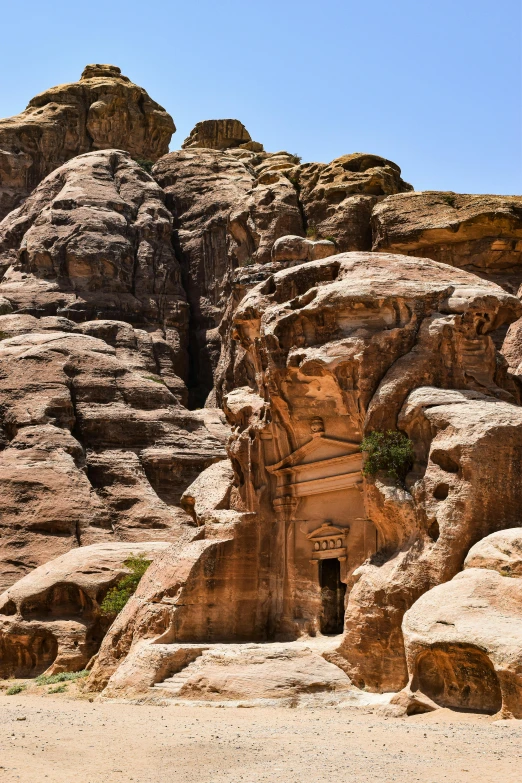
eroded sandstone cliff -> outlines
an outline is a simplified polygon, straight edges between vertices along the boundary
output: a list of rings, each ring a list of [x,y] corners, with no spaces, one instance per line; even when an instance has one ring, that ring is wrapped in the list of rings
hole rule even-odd
[[[520,526],[522,452],[520,254],[520,198],[412,191],[395,162],[357,152],[326,163],[304,163],[289,152],[265,152],[237,119],[199,122],[179,151],[168,152],[173,120],[114,66],[87,66],[80,82],[55,88],[32,100],[26,112],[0,125],[0,331],[0,586],[0,671],[19,676],[83,666],[99,646],[87,687],[113,696],[154,691],[201,699],[264,695],[255,667],[270,657],[266,694],[345,693],[352,687],[400,691],[395,707],[411,711],[445,705],[522,715],[522,685],[516,653],[520,607],[515,529]],[[361,441],[369,432],[403,432],[415,455],[403,482],[383,474],[365,475]],[[99,620],[99,600],[120,573],[129,546],[145,553],[160,550],[135,593],[109,629]],[[496,607],[507,601],[516,640],[512,645],[494,639],[506,626]],[[54,598],[63,616],[36,617]],[[107,564],[102,580],[85,572]],[[470,603],[474,594],[485,604],[478,615]],[[440,632],[440,616],[455,628]]]

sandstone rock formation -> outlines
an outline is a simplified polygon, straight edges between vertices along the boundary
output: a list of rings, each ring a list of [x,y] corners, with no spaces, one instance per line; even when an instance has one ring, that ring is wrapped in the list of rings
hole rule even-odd
[[[478,568],[494,570],[504,576],[522,577],[522,528],[515,527],[510,529],[501,530],[482,539],[470,549],[464,563],[464,568]]]
[[[462,268],[498,283],[516,295],[522,281],[522,196],[469,195],[446,192],[425,191],[399,194],[388,197],[374,208],[372,216],[373,249],[388,252],[397,252],[416,256],[421,255]]]
[[[75,158],[52,173],[36,189],[27,201],[0,224],[0,260],[3,276],[0,286],[1,295],[9,302],[12,310],[37,316],[58,315],[81,321],[95,318],[124,320],[144,327],[157,335],[164,361],[170,360],[173,375],[186,375],[184,352],[186,348],[187,306],[180,280],[179,266],[171,244],[171,218],[164,205],[164,194],[152,178],[126,153],[111,150],[91,153]]]
[[[195,524],[179,505],[180,495],[202,469],[223,456],[227,431],[220,411],[186,411],[187,345],[187,306],[178,264],[171,242],[171,219],[158,184],[126,153],[110,150],[81,155],[50,174],[19,209],[13,211],[0,225],[0,256],[4,273],[0,285],[6,303],[0,326],[0,383],[2,388],[0,472],[2,588],[29,570],[67,551],[72,547],[108,540],[176,539],[186,526]]]
[[[417,478],[409,493],[378,480],[368,486],[367,506],[369,515],[379,530],[380,552],[357,572],[358,580],[350,594],[346,617],[346,633],[341,650],[350,663],[350,675],[358,686],[378,690],[397,690],[405,685],[407,676],[401,627],[404,612],[424,593],[436,585],[447,581],[460,571],[469,548],[478,540],[493,531],[519,525],[520,487],[516,475],[522,439],[522,411],[519,407],[470,392],[421,388],[410,393],[399,417],[399,426],[408,433],[416,446],[417,460],[410,482]]]
[[[223,150],[237,147],[257,152],[263,151],[263,146],[257,142],[253,142],[250,135],[243,124],[237,120],[231,119],[222,119],[220,120],[208,120],[197,123],[183,144],[181,148],[202,148]]]
[[[99,645],[87,687],[115,696],[137,693],[152,698],[250,700],[281,695],[291,704],[316,690],[334,701],[351,686],[374,691],[401,690],[398,707],[411,711],[443,705],[519,714],[519,601],[522,426],[522,306],[519,302],[522,198],[411,191],[395,163],[375,155],[354,152],[327,163],[305,163],[285,151],[265,152],[236,119],[199,122],[179,151],[166,154],[174,126],[169,116],[113,66],[88,66],[79,83],[55,88],[34,99],[23,115],[0,122],[0,213],[8,213],[0,225],[0,587],[10,589],[1,599],[0,649],[7,673],[82,666]],[[121,558],[106,547],[155,547],[163,548],[110,630],[98,619],[98,599],[121,571]],[[375,430],[407,434],[416,458],[404,482],[363,474],[362,438]],[[110,560],[105,576],[86,574],[94,550]],[[68,578],[60,564],[75,562]]]
[[[405,615],[403,627],[410,680],[406,694],[411,699],[421,695],[433,701],[435,705],[501,714],[505,717],[522,718],[522,650],[520,642],[522,635],[522,609],[521,554],[522,528],[493,533],[474,546],[466,559],[465,570],[450,581],[424,594]]]
[[[355,153],[337,158],[328,165],[315,163],[302,165],[297,175],[300,188],[300,196],[310,231],[320,238],[334,238],[340,251],[370,250],[372,245],[370,221],[373,207],[385,196],[412,190],[412,186],[402,180],[400,167],[394,163],[379,156],[363,153]]]
[[[183,273],[183,279],[191,312],[190,332],[191,340],[192,377],[189,381],[194,405],[203,405],[214,384],[214,373],[220,357],[221,341],[218,329],[224,314],[230,289],[232,272],[237,266],[270,262],[274,241],[288,234],[304,234],[301,214],[295,189],[289,180],[278,170],[273,172],[260,163],[258,168],[253,165],[258,158],[251,153],[241,150],[241,157],[219,150],[191,149],[167,154],[154,166],[154,176],[167,195],[167,205],[173,214],[176,244]]]
[[[171,117],[162,107],[150,98],[144,89],[132,83],[117,67],[109,65],[90,65],[85,68],[80,81],[51,88],[32,99],[25,111],[16,116],[0,121],[0,219],[21,202],[45,176],[69,159],[92,150],[115,148],[126,150],[134,157],[153,162],[168,152],[168,146],[175,127]]]
[[[79,547],[35,569],[0,596],[0,677],[34,677],[46,671],[50,674],[83,669],[97,650],[104,635],[113,618],[103,616],[100,611],[100,604],[107,593],[129,570],[123,562],[129,558],[141,556],[152,560],[169,545],[162,542],[143,543],[111,543]]]
[[[279,705],[290,706],[324,704],[335,704],[345,700],[353,690],[348,676],[339,668],[325,659],[323,649],[329,644],[317,644],[314,639],[301,642],[256,644],[251,643],[201,646],[166,644],[144,645],[116,671],[104,692],[104,697],[143,696],[196,703],[219,703],[234,702],[239,705]]]
[[[103,643],[91,680],[91,687],[102,687],[129,653],[125,668],[132,683],[135,656],[140,657],[140,640],[148,637],[153,645],[199,644],[342,632],[345,598],[348,594],[347,630],[338,655],[356,684],[377,690],[404,686],[406,667],[400,632],[403,613],[423,591],[457,573],[471,544],[492,529],[513,525],[520,492],[514,477],[502,490],[504,513],[498,514],[500,493],[486,498],[486,460],[480,458],[480,448],[489,449],[506,469],[517,457],[522,431],[522,410],[515,405],[517,389],[509,379],[488,333],[520,313],[520,302],[494,285],[432,261],[380,254],[351,253],[279,271],[249,292],[234,313],[233,325],[243,351],[241,378],[246,365],[250,386],[230,389],[225,399],[225,411],[234,431],[229,450],[237,479],[229,492],[209,492],[197,487],[214,486],[215,465],[184,494],[201,527],[196,539],[181,548],[176,545],[157,561]],[[364,497],[359,445],[364,429],[397,427],[410,431],[418,452],[416,470],[419,479],[410,492],[368,481]],[[427,382],[465,390],[418,389]],[[471,468],[459,479],[452,466],[461,462]],[[461,439],[443,440],[456,431],[459,419],[463,421]],[[389,576],[390,598],[375,573]],[[463,513],[454,521],[452,511],[455,503]],[[427,466],[431,452],[442,456]],[[196,497],[211,497],[210,507]],[[459,448],[458,462],[451,447]],[[483,519],[477,528],[478,508]]]

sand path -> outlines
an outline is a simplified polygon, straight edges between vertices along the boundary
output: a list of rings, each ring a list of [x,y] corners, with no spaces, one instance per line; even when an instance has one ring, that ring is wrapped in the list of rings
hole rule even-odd
[[[61,696],[2,695],[0,705],[0,783],[128,783],[295,783],[357,783],[418,783],[519,783],[522,779],[522,721],[493,721],[486,717],[455,714],[445,711],[402,719],[386,718],[359,708],[301,709],[266,708],[164,707],[67,699]]]

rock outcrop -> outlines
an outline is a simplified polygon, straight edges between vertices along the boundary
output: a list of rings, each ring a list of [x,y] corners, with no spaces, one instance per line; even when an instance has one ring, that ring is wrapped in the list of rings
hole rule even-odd
[[[522,196],[471,195],[446,192],[425,191],[399,194],[388,197],[375,206],[372,216],[373,249],[386,252],[397,252],[416,256],[420,255],[467,270],[498,283],[511,292],[516,294],[522,282]]]
[[[49,175],[35,190],[27,201],[0,223],[0,263],[3,275],[0,285],[0,295],[9,302],[12,311],[38,316],[64,316],[72,320],[111,319],[124,320],[156,333],[161,361],[170,362],[172,375],[186,376],[187,308],[185,294],[181,285],[179,265],[171,244],[172,219],[164,204],[165,197],[159,186],[127,153],[110,150],[78,156]]]
[[[410,393],[399,417],[399,427],[408,433],[416,447],[417,460],[409,480],[410,493],[378,479],[368,483],[367,511],[379,531],[380,550],[373,559],[358,570],[356,583],[349,597],[346,616],[346,631],[341,650],[350,663],[349,673],[356,685],[374,690],[398,690],[407,683],[407,674],[401,625],[405,611],[424,593],[436,585],[448,581],[460,571],[470,547],[491,532],[518,525],[522,495],[517,477],[522,443],[522,411],[519,407],[471,392],[421,388]]]
[[[350,525],[350,536],[364,535],[358,516],[369,518],[377,530],[375,564],[360,568],[353,558],[343,582],[359,579],[348,597],[346,637],[341,648],[356,684],[374,689],[393,689],[404,685],[406,670],[400,632],[403,611],[431,584],[451,577],[459,570],[470,545],[491,530],[516,524],[519,491],[512,465],[518,465],[521,413],[514,403],[518,392],[507,376],[488,333],[518,315],[520,303],[500,289],[471,275],[428,261],[385,254],[344,254],[281,272],[249,292],[235,313],[234,324],[244,352],[242,377],[248,377],[259,402],[255,406],[247,394],[244,401],[226,411],[235,428],[231,446],[246,507],[269,519],[279,515],[281,535],[273,544],[286,552],[287,605],[279,620],[295,631],[296,604],[299,617],[322,615],[318,593],[315,604],[310,599],[319,586],[309,564],[308,543],[297,530],[309,533],[329,518],[335,526]],[[367,482],[365,510],[345,491],[337,509],[324,495],[319,506],[301,499],[298,458],[304,459],[309,425],[323,427],[327,437],[344,440],[346,452],[355,451],[364,431],[400,428],[409,432],[418,451],[418,463],[411,479],[425,478],[410,492]],[[469,403],[469,415],[463,418],[463,444],[484,439],[484,450],[495,448],[510,480],[498,495],[485,479],[491,463],[484,453],[475,472],[460,489],[444,480],[446,464],[450,475],[460,470],[457,463],[445,458],[444,419],[434,424],[417,424],[417,410],[424,411],[423,392],[407,401],[409,394],[426,383],[467,390],[460,396],[457,392],[425,391],[427,419],[434,420],[437,403],[467,401],[470,394],[479,400]],[[454,530],[450,509],[460,492],[458,530]],[[431,447],[443,455],[426,470],[431,439],[440,430]],[[330,469],[314,462],[317,477],[323,474],[325,492]],[[464,405],[455,404],[455,417],[464,417]],[[355,555],[356,547],[348,540],[347,551]],[[484,498],[485,487],[490,489],[491,505]],[[303,597],[303,581],[311,595]],[[492,444],[488,423],[496,434]],[[458,426],[452,419],[448,434]],[[501,494],[503,513],[498,514]]]
[[[182,145],[182,149],[195,148],[202,148],[223,150],[233,148],[247,149],[254,152],[263,152],[263,146],[257,142],[254,142],[245,127],[240,121],[233,119],[221,119],[219,120],[209,120],[198,122]]]
[[[191,312],[190,330],[191,340],[192,377],[189,381],[193,405],[203,405],[214,386],[214,376],[221,354],[221,339],[218,329],[225,312],[232,285],[231,277],[234,269],[253,264],[265,264],[271,260],[272,247],[278,238],[291,234],[304,235],[304,230],[296,190],[290,181],[278,170],[273,171],[268,167],[271,157],[267,154],[260,156],[242,150],[239,157],[232,152],[198,148],[169,153],[157,163],[153,171],[155,178],[167,194],[167,204],[173,215],[175,238],[183,273],[183,279]],[[260,157],[264,160],[255,165]]]
[[[8,586],[29,570],[77,546],[112,540],[140,541],[177,539],[193,521],[180,506],[180,497],[187,486],[209,464],[224,457],[224,446],[228,433],[220,411],[186,411],[165,383],[154,359],[153,347],[146,334],[118,322],[99,321],[82,323],[81,328],[66,319],[34,319],[33,331],[0,341],[3,448],[0,452],[0,501],[2,508],[0,554],[2,588]],[[38,320],[53,321],[44,332]]]
[[[522,650],[520,642],[522,635],[522,607],[521,554],[522,528],[491,534],[474,546],[465,561],[465,570],[450,581],[433,589],[421,597],[405,615],[403,627],[408,665],[409,681],[405,694],[410,702],[424,696],[439,706],[501,714],[505,717],[522,718]]]
[[[179,504],[182,492],[205,467],[223,456],[227,430],[219,411],[188,411],[183,405],[187,397],[188,308],[171,239],[172,221],[159,186],[127,153],[111,150],[89,153],[64,164],[41,183],[26,202],[0,223],[0,256],[4,273],[0,285],[5,304],[0,327],[0,384],[2,389],[0,470],[2,587],[7,587],[27,571],[79,545],[111,540],[175,540],[192,521]]]
[[[84,669],[97,651],[103,637],[114,618],[101,614],[101,604],[108,591],[124,576],[130,572],[124,562],[131,557],[141,557],[152,560],[167,547],[168,543],[151,542],[147,543],[110,543],[79,547],[35,569],[0,596],[0,677],[33,677],[46,672],[50,674]]]
[[[229,450],[237,479],[228,491],[224,489],[231,477],[215,465],[184,493],[184,502],[201,526],[192,543],[175,546],[157,561],[103,643],[90,683],[94,689],[103,686],[130,654],[125,670],[132,681],[133,663],[144,637],[159,645],[251,640],[342,632],[347,599],[346,633],[337,655],[356,684],[374,690],[401,688],[407,680],[401,625],[403,613],[425,591],[457,574],[471,545],[492,530],[514,525],[521,497],[516,476],[522,433],[522,411],[515,404],[517,392],[488,334],[520,313],[520,302],[497,286],[430,260],[369,253],[348,253],[280,271],[252,289],[236,309],[232,324],[243,352],[241,376],[249,378],[249,386],[231,388],[225,398],[225,411],[234,431]],[[365,430],[399,427],[410,434],[418,456],[406,491],[362,478],[359,444]],[[495,495],[482,449],[487,449],[511,478]],[[428,381],[443,388],[423,388]]]
[[[32,99],[23,113],[0,121],[0,219],[27,197],[43,178],[66,161],[78,155],[94,150],[114,148],[127,150],[133,157],[153,162],[168,152],[169,143],[175,127],[171,117],[162,107],[150,98],[144,89],[132,83],[115,65],[90,65],[85,68],[80,81],[51,88]]]
[[[300,196],[306,217],[309,233],[318,238],[335,240],[339,251],[371,250],[372,238],[370,222],[373,208],[383,197],[412,190],[412,186],[402,180],[400,166],[379,156],[363,153],[355,153],[337,158],[328,165],[317,163],[303,164],[295,174],[300,187]]]

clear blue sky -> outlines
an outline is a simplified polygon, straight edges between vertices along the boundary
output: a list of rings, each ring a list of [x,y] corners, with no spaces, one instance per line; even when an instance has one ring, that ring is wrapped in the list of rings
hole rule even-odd
[[[402,167],[404,177],[418,189],[440,189],[461,192],[522,193],[522,135],[521,0],[264,0],[254,3],[243,0],[195,0],[146,2],[142,0],[91,0],[86,5],[61,0],[2,2],[2,44],[0,48],[0,117],[22,111],[30,97],[55,84],[78,79],[85,64],[93,62],[115,63],[134,81],[143,87],[172,114],[178,128],[171,147],[178,148],[197,120],[234,116],[244,122],[252,136],[270,150],[285,149],[308,160],[328,161],[347,152],[362,151],[376,153],[392,159]]]

